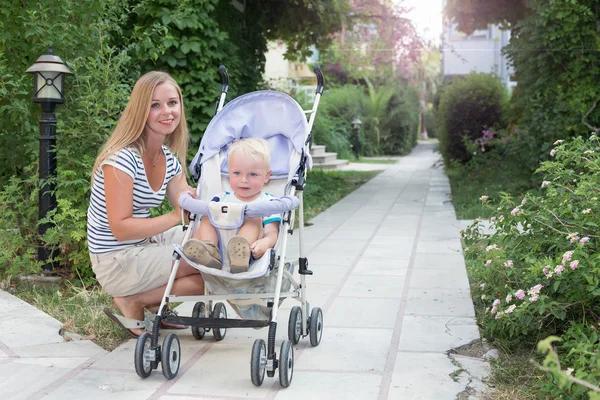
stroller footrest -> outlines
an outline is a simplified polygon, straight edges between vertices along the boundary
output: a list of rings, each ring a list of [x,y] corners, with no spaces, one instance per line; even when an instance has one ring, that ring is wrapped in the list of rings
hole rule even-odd
[[[264,327],[268,326],[270,321],[266,320],[253,320],[235,319],[213,318],[206,318],[200,317],[200,318],[176,316],[168,316],[165,321],[172,324],[176,324],[207,328],[251,328]]]

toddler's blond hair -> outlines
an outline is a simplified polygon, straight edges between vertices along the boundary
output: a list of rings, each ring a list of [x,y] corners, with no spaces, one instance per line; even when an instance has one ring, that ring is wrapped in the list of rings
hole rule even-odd
[[[228,153],[228,159],[236,152],[251,158],[256,161],[263,163],[267,169],[270,169],[271,150],[267,141],[260,138],[245,138],[247,139],[242,139],[235,142],[230,146]]]

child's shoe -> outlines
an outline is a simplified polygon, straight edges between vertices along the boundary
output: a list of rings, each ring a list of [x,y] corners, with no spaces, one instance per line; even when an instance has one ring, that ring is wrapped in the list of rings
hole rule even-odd
[[[222,260],[218,249],[212,242],[204,240],[199,240],[191,237],[183,246],[183,252],[185,256],[193,262],[210,268],[221,269],[222,267]]]
[[[250,255],[250,246],[248,241],[243,237],[238,235],[233,237],[232,237],[230,241],[228,242],[227,251],[231,273],[238,273],[247,272],[249,267]]]

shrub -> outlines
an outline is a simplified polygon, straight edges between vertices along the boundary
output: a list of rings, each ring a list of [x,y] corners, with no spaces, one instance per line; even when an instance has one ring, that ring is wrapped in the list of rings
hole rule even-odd
[[[327,146],[327,151],[338,153],[339,158],[352,158],[353,129],[352,122],[357,116],[362,115],[366,100],[364,92],[361,86],[347,85],[341,87],[332,89],[324,92],[320,102],[319,108],[313,129],[314,139],[314,143]],[[361,144],[365,141],[362,139]]]
[[[425,118],[426,126],[429,139],[430,138],[438,138],[438,131],[437,112],[431,103],[426,107]]]
[[[589,357],[589,352],[597,354],[600,349],[597,334],[600,311],[600,256],[598,252],[597,233],[600,222],[597,205],[600,194],[600,158],[598,154],[600,141],[594,133],[588,140],[579,137],[566,141],[557,141],[551,153],[552,161],[543,162],[537,171],[542,177],[542,195],[529,193],[519,200],[505,193],[497,199],[482,195],[481,200],[495,212],[490,219],[494,233],[489,236],[481,235],[476,223],[463,232],[468,248],[465,254],[471,278],[472,291],[482,332],[487,338],[518,339],[527,343],[533,343],[550,335],[562,335],[560,362],[565,367],[578,363],[574,375],[597,385],[600,380],[600,370],[597,357]],[[579,388],[564,387],[564,394],[574,394]]]
[[[400,155],[409,153],[417,143],[418,126],[420,117],[419,108],[419,96],[416,90],[412,87],[404,83],[395,84],[395,92],[388,104],[387,111],[381,122],[382,130],[381,151],[386,154]]]
[[[493,127],[501,122],[503,108],[508,98],[506,91],[498,77],[492,74],[473,73],[462,79],[454,79],[449,85],[445,86],[440,98],[438,117],[439,129],[440,149],[446,160],[456,160],[463,163],[469,160],[471,155],[467,151],[463,140],[472,141],[480,136],[481,132],[485,129]]]

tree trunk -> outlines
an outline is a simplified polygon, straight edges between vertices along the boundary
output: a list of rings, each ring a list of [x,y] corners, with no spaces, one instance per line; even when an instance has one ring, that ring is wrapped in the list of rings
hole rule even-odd
[[[423,93],[421,93],[420,106],[420,110],[421,130],[419,136],[420,141],[421,140],[428,140],[428,135],[426,127],[426,121],[425,116],[426,108],[425,97]]]

